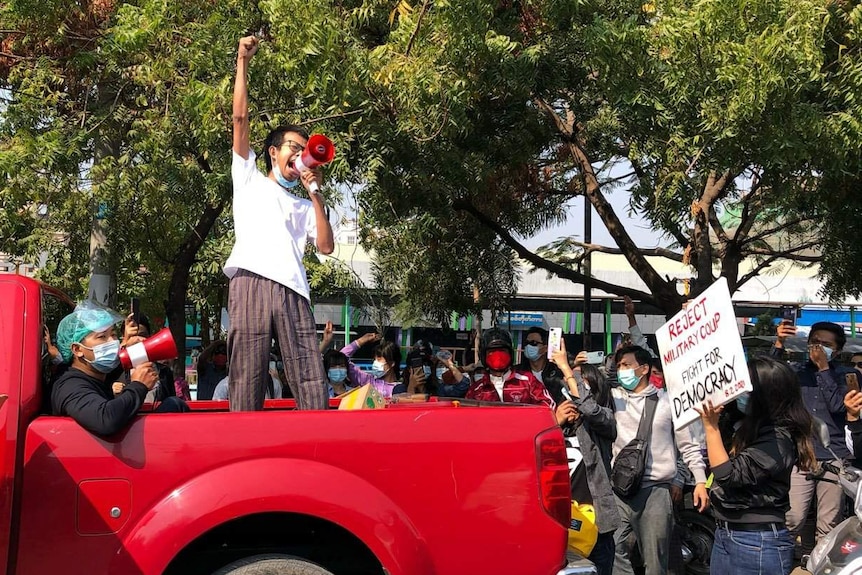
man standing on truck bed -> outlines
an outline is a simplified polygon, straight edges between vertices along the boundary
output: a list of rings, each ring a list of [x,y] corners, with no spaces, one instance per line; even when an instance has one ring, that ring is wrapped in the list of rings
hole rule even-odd
[[[152,362],[143,363],[131,371],[130,382],[115,398],[111,386],[122,374],[119,357],[120,343],[115,334],[114,324],[121,318],[107,310],[93,306],[79,305],[74,312],[61,320],[57,332],[57,346],[65,362],[72,362],[52,386],[51,401],[53,414],[59,416],[70,416],[83,427],[94,434],[106,436],[120,431],[133,419],[144,402],[148,392],[154,388],[159,381],[158,371]],[[181,411],[178,398],[172,397],[161,404],[156,412]]]
[[[271,131],[265,140],[264,153],[267,175],[260,173],[255,164],[256,154],[250,149],[247,81],[248,63],[258,49],[258,39],[250,36],[240,39],[233,102],[233,211],[236,240],[223,272],[230,278],[228,352],[230,364],[230,407],[234,412],[263,409],[273,328],[278,340],[287,379],[299,409],[324,409],[328,404],[328,389],[317,341],[315,321],[310,306],[308,282],[302,260],[307,240],[313,240],[321,253],[330,254],[335,247],[322,196],[316,190],[323,180],[319,169],[297,173],[292,166],[307,144],[307,133],[297,126],[281,126]],[[289,192],[301,182],[309,194],[310,200],[300,198]]]

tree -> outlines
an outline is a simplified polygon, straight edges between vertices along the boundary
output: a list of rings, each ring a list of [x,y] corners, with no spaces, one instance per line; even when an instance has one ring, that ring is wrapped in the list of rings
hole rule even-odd
[[[829,115],[823,84],[826,8],[815,2],[754,2],[741,11],[738,4],[717,0],[703,3],[578,2],[473,3],[424,7],[400,19],[387,44],[374,50],[386,54],[391,109],[383,112],[395,120],[374,138],[393,142],[380,148],[385,159],[364,196],[368,227],[390,233],[385,244],[372,229],[365,238],[384,258],[413,240],[452,238],[457,228],[489,230],[528,263],[579,283],[587,279],[576,267],[586,254],[597,251],[622,253],[648,288],[644,293],[592,280],[593,286],[655,304],[671,315],[683,301],[674,282],[659,275],[644,256],[657,253],[691,265],[697,274],[691,289],[696,295],[722,274],[733,291],[766,269],[783,261],[818,263],[823,205],[811,200],[813,190],[823,190],[821,151],[834,142],[828,129]],[[517,240],[559,219],[566,200],[584,195],[609,229],[617,248],[587,245],[568,238],[534,254]],[[678,250],[644,250],[636,246],[606,196],[625,184],[631,188],[631,205],[676,242]],[[469,261],[452,273],[465,276],[474,264]],[[722,222],[721,213],[735,210],[739,216]]]
[[[117,277],[119,303],[134,295],[143,296],[144,310],[167,319],[181,351],[185,346],[185,308],[192,271],[212,229],[217,225],[230,201],[228,125],[224,111],[230,108],[231,55],[244,24],[261,17],[254,9],[201,2],[170,4],[146,1],[134,4],[54,2],[47,6],[17,0],[3,5],[3,21],[8,24],[0,72],[9,95],[0,127],[0,172],[4,177],[2,193],[3,217],[0,221],[0,250],[26,255],[48,252],[48,264],[40,274],[78,299],[85,295],[90,232],[94,210],[104,222],[109,249],[107,264]],[[195,275],[199,288],[223,275],[217,266],[205,261]],[[44,217],[30,216],[37,206]]]

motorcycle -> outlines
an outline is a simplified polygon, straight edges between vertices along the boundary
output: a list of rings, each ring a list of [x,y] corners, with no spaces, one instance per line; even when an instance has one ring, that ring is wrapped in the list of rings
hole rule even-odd
[[[862,471],[852,466],[842,463],[839,469],[829,465],[827,470],[835,473],[844,493],[853,500],[853,515],[838,525],[818,542],[811,554],[803,557],[802,566],[814,575],[851,575],[862,573]],[[829,433],[825,424],[815,418],[815,429],[819,442],[830,451],[835,459],[841,461],[832,451],[829,445]]]

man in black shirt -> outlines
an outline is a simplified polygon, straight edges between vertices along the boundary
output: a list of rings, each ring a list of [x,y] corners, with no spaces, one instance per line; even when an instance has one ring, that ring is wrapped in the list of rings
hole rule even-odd
[[[115,334],[114,325],[120,318],[110,311],[93,306],[79,305],[74,312],[60,322],[57,333],[57,346],[65,362],[70,362],[70,366],[54,383],[51,395],[52,410],[54,415],[71,417],[87,430],[98,435],[111,435],[123,429],[135,416],[142,405],[147,394],[159,381],[158,373],[152,362],[143,363],[131,371],[130,382],[118,396],[114,397],[110,387],[122,374],[119,357],[120,342]]]

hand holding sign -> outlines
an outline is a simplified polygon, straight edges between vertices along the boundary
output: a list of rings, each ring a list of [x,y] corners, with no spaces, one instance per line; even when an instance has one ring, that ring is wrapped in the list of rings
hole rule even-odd
[[[664,369],[665,381],[671,403],[675,428],[680,429],[699,418],[698,408],[709,400],[716,406],[723,405],[743,394],[752,390],[749,374],[730,295],[725,278],[721,278],[699,296],[690,300],[689,304],[656,332],[656,336]]]

